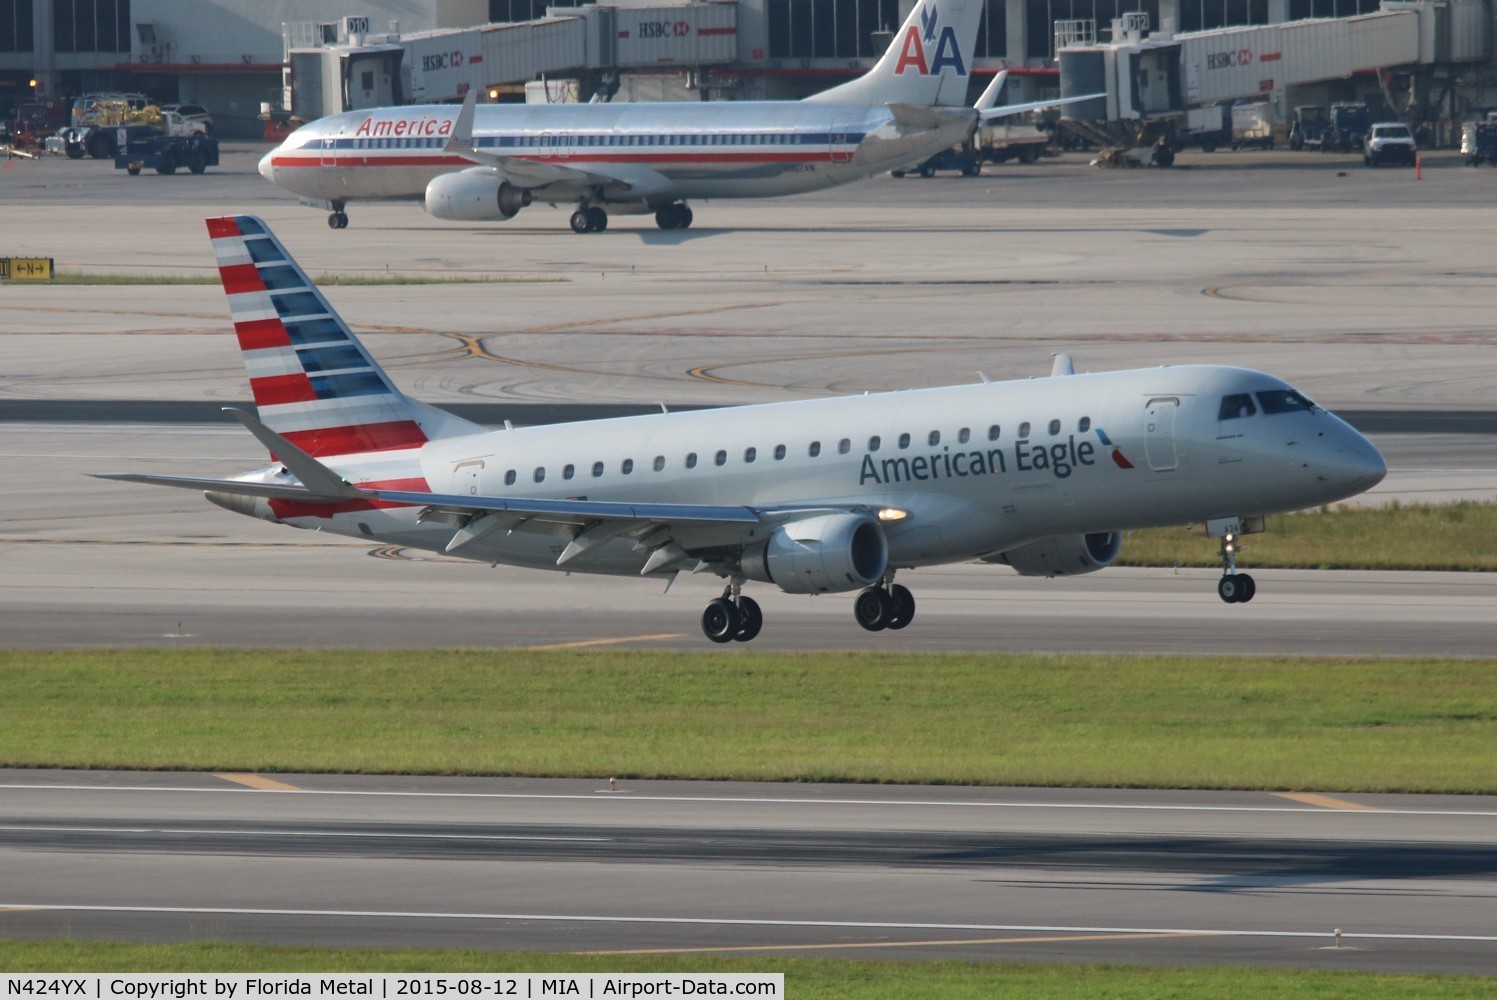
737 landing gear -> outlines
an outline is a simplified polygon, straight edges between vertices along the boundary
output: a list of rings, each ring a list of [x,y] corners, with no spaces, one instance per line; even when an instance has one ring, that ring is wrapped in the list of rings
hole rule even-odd
[[[570,226],[575,233],[582,234],[590,232],[601,232],[606,230],[608,226],[608,216],[605,210],[597,206],[581,207],[570,216]]]
[[[328,226],[333,229],[345,229],[348,225],[348,217],[345,211],[346,203],[340,200],[336,200],[331,203],[333,210],[328,217]]]
[[[1227,603],[1245,603],[1251,601],[1255,594],[1255,582],[1249,574],[1236,572],[1236,557],[1239,547],[1236,534],[1223,534],[1220,552],[1224,565],[1223,575],[1218,582],[1217,588],[1220,598]]]
[[[763,614],[757,602],[741,593],[741,581],[734,580],[725,590],[721,597],[709,603],[704,610],[701,619],[702,630],[709,639],[717,643],[738,642],[749,642],[758,635],[763,625]]]
[[[680,229],[689,228],[693,220],[693,213],[687,205],[681,202],[677,202],[662,207],[656,211],[655,216],[658,227],[663,230]]]
[[[910,624],[915,614],[915,601],[910,591],[901,585],[893,584],[891,579],[887,579],[880,585],[868,588],[858,594],[854,604],[854,617],[859,625],[868,631],[879,631],[887,629],[899,630]]]

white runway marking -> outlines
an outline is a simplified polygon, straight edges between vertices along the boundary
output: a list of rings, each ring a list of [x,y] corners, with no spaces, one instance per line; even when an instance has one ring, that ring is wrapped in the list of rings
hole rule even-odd
[[[29,826],[23,825],[0,825],[0,831],[67,833],[146,834],[171,835],[199,835],[248,837],[393,839],[527,842],[600,843],[611,842],[613,838],[603,837],[519,835],[440,834],[398,832],[340,832],[336,831],[203,829],[160,827]]]
[[[651,802],[828,806],[944,807],[970,809],[1029,809],[1247,813],[1286,813],[1327,816],[1400,816],[1497,817],[1497,810],[1456,810],[1373,808],[1361,810],[1336,810],[1309,806],[1189,805],[1101,803],[1050,803],[1038,802],[869,799],[847,798],[826,799],[814,798],[654,795],[636,792],[623,801],[635,803]],[[577,794],[331,790],[302,789],[295,792],[255,789],[130,786],[94,786],[0,783],[0,789],[112,792],[143,792],[274,795],[415,798],[570,800],[601,801],[599,793]]]
[[[294,917],[559,922],[711,926],[791,927],[795,928],[1036,933],[1198,936],[1203,937],[1257,937],[1310,939],[1334,939],[1333,931],[1259,930],[1200,928],[1173,928],[894,922],[683,917],[647,917],[569,914],[463,913],[412,911],[309,910],[270,908],[165,907],[0,902],[0,910]],[[1342,931],[1341,939],[1431,941],[1497,942],[1497,935],[1366,933]]]

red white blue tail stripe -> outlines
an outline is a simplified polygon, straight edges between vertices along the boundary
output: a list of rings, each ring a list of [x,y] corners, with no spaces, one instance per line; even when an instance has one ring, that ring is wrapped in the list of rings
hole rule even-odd
[[[398,391],[322,295],[261,220],[246,215],[206,220],[261,421],[309,454],[322,457],[415,448],[428,440],[409,401]]]

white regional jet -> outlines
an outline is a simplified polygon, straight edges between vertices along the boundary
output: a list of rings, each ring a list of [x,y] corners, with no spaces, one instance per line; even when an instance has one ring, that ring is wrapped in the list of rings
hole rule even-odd
[[[1024,575],[1080,574],[1104,568],[1117,556],[1123,529],[1202,522],[1224,541],[1220,597],[1231,603],[1252,600],[1254,583],[1235,568],[1235,534],[1262,529],[1263,515],[1329,503],[1369,489],[1386,473],[1382,456],[1359,432],[1272,376],[1235,367],[1187,366],[1075,375],[1062,354],[1052,377],[503,430],[489,430],[403,396],[261,220],[240,215],[207,221],[259,416],[231,411],[271,452],[271,465],[227,480],[126,473],[99,474],[103,478],[200,490],[215,504],[258,519],[490,562],[569,571],[672,579],[682,569],[721,576],[726,588],[702,613],[702,631],[715,642],[750,641],[764,624],[758,604],[741,591],[749,580],[801,595],[858,591],[853,616],[866,630],[902,629],[914,619],[915,599],[893,579],[897,570],[969,560],[1006,564]]]
[[[978,121],[1091,98],[1087,97],[991,108],[1005,77],[1001,72],[973,107],[965,106],[971,53],[982,9],[982,0],[925,0],[917,4],[881,59],[866,75],[802,101],[706,102],[475,106],[477,91],[471,91],[460,110],[448,105],[405,106],[334,114],[298,129],[259,162],[259,173],[309,204],[330,210],[329,226],[346,228],[348,201],[423,198],[427,212],[443,220],[476,221],[508,220],[533,202],[577,204],[569,223],[578,234],[604,230],[611,215],[653,213],[660,229],[686,229],[694,216],[685,199],[774,197],[827,188],[914,163],[966,139]]]

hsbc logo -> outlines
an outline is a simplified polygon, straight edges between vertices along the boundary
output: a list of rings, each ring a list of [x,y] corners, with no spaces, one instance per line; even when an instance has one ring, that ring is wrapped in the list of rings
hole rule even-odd
[[[668,21],[657,21],[639,22],[636,37],[641,38],[678,38],[690,36],[690,25],[688,21],[681,20],[672,22]]]
[[[422,72],[433,72],[450,69],[460,69],[466,61],[464,54],[460,51],[454,52],[422,56]]]
[[[934,76],[951,67],[957,76],[964,76],[968,73],[953,30],[950,26],[939,26],[939,12],[933,2],[920,11],[920,26],[909,25],[899,45],[899,53],[893,72],[898,77],[912,71],[921,76]]]
[[[1209,70],[1223,69],[1250,65],[1254,60],[1252,51],[1244,48],[1239,50],[1208,54],[1205,67]]]

